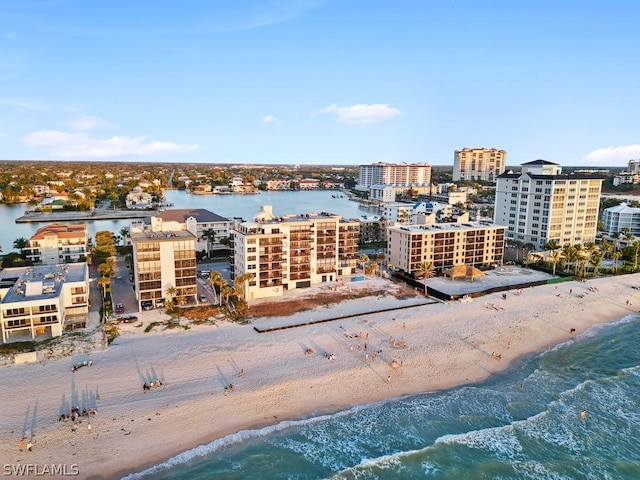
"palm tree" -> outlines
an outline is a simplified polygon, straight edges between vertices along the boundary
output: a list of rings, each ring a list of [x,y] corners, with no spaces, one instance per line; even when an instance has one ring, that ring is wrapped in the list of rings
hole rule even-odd
[[[363,270],[364,271],[365,264],[369,262],[369,256],[365,254],[362,254],[358,259],[358,263],[360,263]]]
[[[13,245],[16,249],[20,250],[21,255],[25,254],[24,253],[24,249],[28,247],[29,243],[29,240],[23,237],[20,237],[15,240],[14,239]]]
[[[169,286],[165,291],[166,296],[167,294],[168,300],[170,300],[174,303],[176,303],[176,297],[179,293],[179,290],[174,286]]]
[[[615,274],[615,272],[617,268],[617,261],[621,256],[622,258],[622,252],[621,252],[617,250],[611,253],[610,257],[612,261],[612,270]]]
[[[111,281],[109,277],[107,276],[101,276],[98,280],[98,284],[103,290],[103,298],[106,298],[106,294],[107,286],[110,285]]]
[[[427,295],[427,280],[435,276],[435,267],[433,263],[428,261],[423,261],[418,264],[418,268],[415,273],[415,278],[424,280],[424,291]]]
[[[220,293],[219,300],[219,305],[222,305],[223,298],[222,291],[223,288],[228,286],[228,284],[226,280],[220,275],[216,280],[215,282],[215,286],[219,288]]]
[[[203,233],[203,237],[206,238],[207,242],[207,256],[210,257],[211,253],[211,247],[213,242],[215,238],[215,230],[211,228],[208,228],[201,233]]]
[[[246,302],[246,299],[244,298],[246,289],[246,282],[251,281],[254,277],[254,273],[246,273],[242,275],[235,278],[233,283],[235,288],[236,294],[238,297],[242,297]]]
[[[599,268],[601,263],[604,258],[603,252],[595,250],[590,256],[589,259],[589,263],[592,265],[593,269],[593,276],[597,276],[599,272]]]
[[[553,275],[555,275],[558,262],[562,260],[563,257],[564,259],[564,255],[563,251],[559,250],[551,250],[550,254],[549,255],[549,259],[552,265],[552,271]]]
[[[221,303],[222,305],[222,301],[223,297],[225,301],[228,305],[228,301],[229,297],[233,294],[233,289],[231,286],[227,285],[225,280],[225,285],[221,286],[220,293]]]
[[[119,231],[121,238],[122,236],[122,242],[124,246],[126,244],[126,240],[129,234],[129,229],[125,227],[124,227]]]
[[[372,262],[364,268],[365,274],[371,276],[371,275],[375,275],[375,273],[378,269],[379,266],[377,262],[373,261],[375,262]]]
[[[221,274],[217,271],[212,271],[209,276],[207,281],[208,281],[209,286],[212,288],[214,296],[214,303],[218,303],[218,295],[216,289],[216,287],[221,278]]]
[[[640,241],[635,241],[631,246],[633,250],[634,258],[634,264],[633,269],[635,272],[638,268],[638,260],[640,253]]]

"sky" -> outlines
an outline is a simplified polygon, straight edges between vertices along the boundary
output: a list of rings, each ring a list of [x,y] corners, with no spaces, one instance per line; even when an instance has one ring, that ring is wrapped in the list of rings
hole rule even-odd
[[[542,158],[566,166],[626,166],[629,159],[640,159],[640,62],[638,57],[640,1],[488,0],[451,1],[439,0],[0,0],[0,159],[269,164],[321,164],[354,165],[388,161],[452,166],[455,149],[479,147],[505,149],[509,166]]]

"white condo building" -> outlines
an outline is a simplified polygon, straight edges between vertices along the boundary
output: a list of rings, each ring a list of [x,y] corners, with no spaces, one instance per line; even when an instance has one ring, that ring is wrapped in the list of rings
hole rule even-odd
[[[477,181],[496,182],[496,178],[505,171],[506,165],[506,150],[478,148],[464,148],[461,150],[455,150],[454,155],[453,180],[456,181],[466,180]]]
[[[494,223],[507,226],[507,239],[532,244],[539,249],[543,249],[546,244],[554,239],[561,245],[570,244],[582,244],[595,241],[597,225],[600,195],[603,177],[583,174],[563,174],[560,165],[543,160],[537,160],[523,164],[521,173],[505,172],[497,178],[494,217]]]
[[[631,207],[623,203],[619,205],[605,209],[603,212],[603,219],[604,230],[609,234],[619,233],[626,229],[636,237],[640,237],[640,208],[635,207]]]
[[[341,276],[355,274],[358,252],[359,224],[358,220],[346,220],[340,216],[325,212],[295,215],[273,216],[272,206],[263,206],[260,213],[251,221],[241,223],[232,233],[232,254],[230,264],[232,278],[237,278],[246,274],[252,274],[254,279],[247,281],[244,290],[246,300],[270,297],[281,296],[284,291],[300,288],[305,288],[317,283],[335,281]]]
[[[195,235],[197,239],[196,246],[197,251],[206,251],[209,255],[212,251],[228,248],[221,241],[228,238],[230,230],[233,225],[233,221],[205,209],[171,209],[160,212],[157,216],[165,227],[159,227],[160,230],[167,229],[166,224],[174,223]],[[174,226],[170,230],[175,230],[178,228]]]
[[[375,185],[425,185],[431,183],[431,166],[423,163],[411,164],[402,163],[400,164],[376,163],[369,165],[360,165],[357,190],[366,190]]]
[[[28,246],[25,250],[26,257],[34,263],[40,263],[50,265],[54,265],[62,263],[85,261],[87,253],[88,237],[86,225],[82,224],[71,224],[53,223],[38,229],[34,235],[30,238]]]
[[[60,336],[65,329],[86,326],[89,308],[89,272],[87,264],[83,262],[66,264],[8,268],[0,271],[0,327],[3,342],[42,340]]]

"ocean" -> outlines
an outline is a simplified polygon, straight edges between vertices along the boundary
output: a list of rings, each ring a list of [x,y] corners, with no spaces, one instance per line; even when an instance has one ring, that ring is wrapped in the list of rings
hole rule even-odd
[[[529,358],[516,369],[478,384],[357,407],[330,415],[279,424],[258,430],[240,432],[183,453],[146,471],[130,475],[128,479],[202,480],[207,479],[355,479],[640,479],[640,316],[628,316],[614,323],[599,325],[567,342]]]

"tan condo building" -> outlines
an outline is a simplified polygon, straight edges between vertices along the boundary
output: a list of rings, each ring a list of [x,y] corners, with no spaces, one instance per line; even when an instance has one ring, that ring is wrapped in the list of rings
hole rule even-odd
[[[425,225],[411,225],[388,227],[388,263],[391,268],[414,274],[420,269],[420,262],[431,262],[436,270],[440,271],[458,265],[464,265],[478,267],[487,267],[502,264],[504,251],[505,227],[488,223],[466,222],[459,223],[437,223]]]
[[[563,174],[560,165],[542,159],[522,164],[522,170],[518,173],[508,172],[501,174],[497,180],[494,215],[494,223],[507,226],[507,240],[533,244],[538,249],[542,250],[549,241],[556,241],[559,245],[593,243],[596,237],[600,197],[603,177],[586,174]]]
[[[184,229],[176,222],[163,223],[158,217],[153,217],[151,226],[131,224],[130,233],[133,249],[133,270],[136,296],[140,310],[162,306],[169,297],[168,293],[171,288],[176,288],[175,298],[182,297],[189,303],[197,303],[196,252],[196,235]],[[173,226],[174,230],[168,230]]]
[[[461,150],[455,150],[454,155],[453,180],[458,181],[464,180],[475,181],[496,182],[497,177],[505,171],[506,167],[506,150],[478,148],[464,148]]]
[[[273,216],[272,206],[263,206],[260,213],[251,221],[242,223],[231,233],[232,243],[230,266],[232,280],[249,273],[254,277],[245,283],[244,293],[247,301],[260,298],[281,296],[284,291],[307,287],[323,282],[335,281],[341,276],[355,273],[358,254],[359,222],[355,220],[346,220],[340,216],[325,212],[317,213],[279,216]]]

